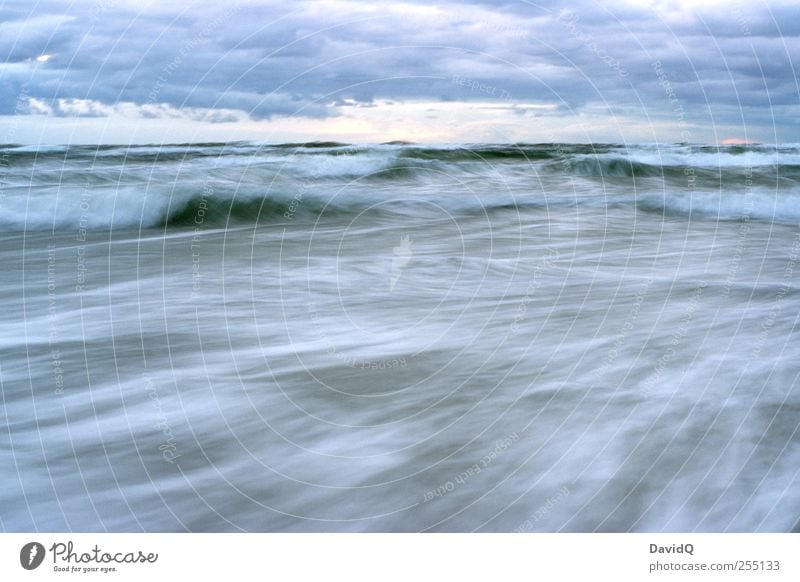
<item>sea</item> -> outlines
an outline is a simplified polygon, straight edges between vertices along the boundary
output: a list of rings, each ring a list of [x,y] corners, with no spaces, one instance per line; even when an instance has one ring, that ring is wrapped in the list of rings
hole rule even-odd
[[[238,142],[123,146],[0,145],[0,531],[87,532],[787,532],[800,530],[800,145],[625,144],[379,144]]]

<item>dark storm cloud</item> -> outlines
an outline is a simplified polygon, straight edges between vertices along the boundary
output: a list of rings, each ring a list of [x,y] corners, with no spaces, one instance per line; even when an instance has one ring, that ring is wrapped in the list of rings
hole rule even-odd
[[[0,113],[9,113],[21,91],[48,103],[61,99],[91,100],[107,105],[119,103],[242,110],[255,119],[293,115],[316,117],[337,115],[341,108],[379,100],[498,101],[498,107],[522,107],[527,103],[553,103],[559,115],[599,104],[658,120],[674,119],[676,101],[683,116],[698,123],[742,125],[742,119],[753,119],[766,128],[777,117],[787,132],[797,130],[792,113],[799,100],[794,60],[800,55],[800,20],[797,7],[772,3],[746,3],[699,8],[669,2],[651,9],[622,4],[526,2],[393,3],[330,2],[264,3],[251,2],[173,7],[160,3],[114,1],[78,2],[66,9],[61,2],[31,3],[15,0],[0,6],[0,68]],[[239,119],[226,113],[215,119],[222,122]],[[48,61],[35,61],[43,54],[52,55]],[[662,74],[656,75],[654,63],[659,61]],[[477,85],[460,83],[457,79],[476,81]],[[494,92],[479,89],[481,84],[494,88]]]

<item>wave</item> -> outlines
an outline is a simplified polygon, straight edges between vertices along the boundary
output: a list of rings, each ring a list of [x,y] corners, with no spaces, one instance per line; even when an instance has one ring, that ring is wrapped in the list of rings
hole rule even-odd
[[[748,193],[647,191],[625,194],[618,192],[604,196],[575,197],[563,193],[545,196],[523,196],[495,195],[489,198],[467,197],[454,193],[428,197],[394,198],[382,201],[375,197],[353,195],[297,194],[267,194],[216,191],[211,197],[199,190],[192,193],[141,196],[137,191],[117,192],[113,197],[104,197],[100,192],[69,198],[50,192],[35,204],[7,208],[0,218],[0,231],[13,232],[43,230],[86,230],[215,227],[238,225],[314,224],[329,219],[366,220],[393,219],[408,222],[441,218],[443,211],[451,218],[512,213],[514,220],[525,220],[525,216],[548,218],[561,212],[578,213],[602,212],[610,214],[627,209],[663,216],[722,221],[763,220],[786,223],[800,220],[800,195],[783,196],[767,191],[756,191]]]
[[[736,146],[581,144],[489,144],[425,145],[396,142],[374,145],[315,142],[280,144],[235,142],[223,143],[128,146],[0,146],[0,230],[146,228],[191,226],[202,214],[203,224],[226,225],[232,223],[298,221],[369,212],[410,218],[429,216],[434,206],[453,215],[515,210],[556,212],[577,207],[607,211],[624,208],[665,215],[724,220],[755,219],[790,221],[800,218],[800,145]]]
[[[11,145],[0,146],[0,164],[61,164],[67,167],[78,162],[90,162],[96,165],[115,163],[151,163],[178,162],[201,158],[215,158],[222,162],[225,158],[245,156],[251,162],[305,160],[309,158],[330,158],[414,160],[450,163],[539,162],[554,161],[572,168],[579,174],[584,173],[601,176],[658,176],[661,169],[703,168],[708,170],[777,168],[796,173],[800,167],[800,148],[796,144],[776,146],[685,146],[597,144],[497,144],[419,145],[396,142],[375,145],[332,142],[316,142],[273,144],[253,142],[231,142],[163,145],[123,146],[108,145],[32,146]]]
[[[157,226],[194,227],[201,225],[216,226],[257,223],[264,224],[284,223],[316,220],[323,216],[328,217],[352,215],[363,210],[352,205],[348,207],[340,203],[329,202],[313,197],[284,199],[265,197],[266,198],[247,197],[212,199],[198,194],[174,205],[158,218]]]
[[[778,193],[766,191],[754,191],[743,193],[718,192],[645,194],[636,201],[636,207],[640,210],[665,216],[680,217],[688,217],[694,219],[712,219],[724,221],[736,221],[767,220],[775,222],[789,222],[800,220],[800,196],[793,195],[783,196]]]

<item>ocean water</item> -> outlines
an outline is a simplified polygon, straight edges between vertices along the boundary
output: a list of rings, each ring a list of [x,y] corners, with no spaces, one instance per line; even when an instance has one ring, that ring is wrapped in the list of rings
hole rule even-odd
[[[402,143],[377,145],[232,143],[161,146],[0,147],[0,472],[0,529],[7,531],[800,531],[800,326],[800,146],[596,145],[547,144],[426,146]]]

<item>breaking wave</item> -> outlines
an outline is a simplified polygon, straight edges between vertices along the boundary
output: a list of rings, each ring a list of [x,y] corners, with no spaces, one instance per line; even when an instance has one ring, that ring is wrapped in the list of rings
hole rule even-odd
[[[399,142],[371,145],[318,142],[274,145],[250,142],[129,146],[5,146],[0,149],[0,231],[86,228],[90,229],[180,227],[201,223],[222,226],[234,223],[297,221],[373,210],[407,217],[426,216],[432,203],[452,214],[507,210],[556,212],[561,208],[606,208],[609,212],[622,207],[696,219],[736,220],[741,218],[786,221],[800,219],[800,146],[699,146],[695,145],[541,144],[418,145]]]

